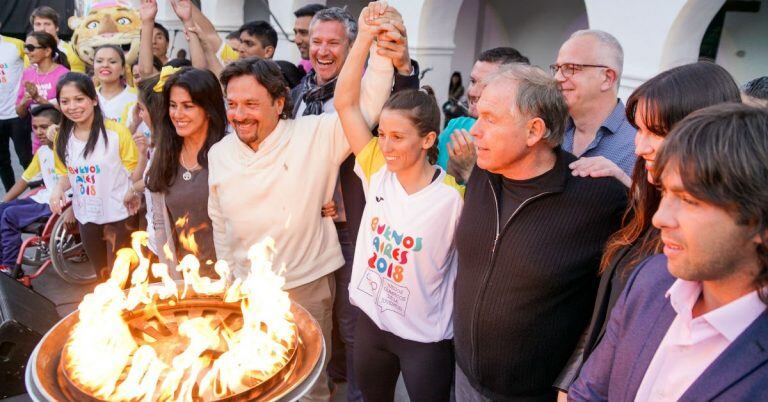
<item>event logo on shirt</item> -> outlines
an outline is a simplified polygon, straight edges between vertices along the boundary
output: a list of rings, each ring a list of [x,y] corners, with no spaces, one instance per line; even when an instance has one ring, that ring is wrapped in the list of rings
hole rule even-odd
[[[6,71],[11,67],[6,63],[0,63],[0,84],[4,84],[8,82],[7,72]]]
[[[392,229],[390,225],[380,223],[379,217],[373,217],[370,227],[374,235],[372,243],[373,252],[368,261],[369,270],[366,271],[358,288],[365,293],[376,298],[376,304],[383,310],[392,310],[404,316],[410,292],[407,287],[398,285],[404,281],[405,267],[409,260],[409,253],[419,252],[422,248],[422,238],[410,236],[402,232]]]
[[[403,278],[404,265],[408,262],[408,252],[419,252],[422,248],[422,237],[415,238],[393,230],[390,226],[385,224],[379,225],[379,217],[373,217],[371,224],[371,229],[376,235],[373,239],[373,244],[374,251],[372,256],[368,260],[368,264],[369,268],[376,269],[380,274],[384,274],[398,283],[402,282]]]
[[[52,84],[48,82],[44,83],[41,83],[36,85],[40,96],[45,99],[48,99],[48,93],[50,89],[51,91],[52,85]]]
[[[76,167],[69,166],[68,169],[70,174],[75,175],[75,182],[77,186],[77,194],[81,195],[96,196],[96,176],[101,173],[99,165],[87,165]]]

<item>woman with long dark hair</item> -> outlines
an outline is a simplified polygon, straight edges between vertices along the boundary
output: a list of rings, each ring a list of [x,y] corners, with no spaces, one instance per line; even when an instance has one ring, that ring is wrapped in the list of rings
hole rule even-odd
[[[129,132],[123,125],[104,119],[93,83],[89,77],[80,73],[66,73],[57,84],[57,100],[63,116],[54,144],[57,174],[68,179],[59,181],[51,196],[50,206],[53,212],[60,213],[68,200],[64,193],[71,188],[73,193],[72,206],[86,252],[97,273],[107,277],[117,250],[130,244],[130,233],[135,227],[128,211],[123,204],[122,195],[126,193],[131,183],[129,177],[137,162],[137,150]]]
[[[737,85],[729,73],[718,65],[708,62],[698,62],[667,70],[650,79],[635,90],[628,99],[626,107],[627,120],[638,130],[635,140],[635,152],[638,156],[633,172],[628,207],[622,228],[609,239],[601,261],[601,279],[592,319],[582,342],[577,348],[555,386],[565,391],[576,378],[582,365],[603,336],[608,317],[634,267],[646,257],[661,252],[662,245],[658,229],[653,227],[651,220],[659,205],[661,194],[652,177],[657,152],[674,125],[693,112],[708,106],[729,102],[740,102],[740,93]]]
[[[24,48],[31,65],[23,71],[16,99],[16,111],[19,117],[26,117],[33,106],[50,103],[56,98],[56,86],[59,79],[70,70],[66,56],[57,48],[57,41],[55,37],[45,32],[30,32],[26,38]],[[40,140],[30,134],[32,149],[33,154],[40,145]]]
[[[213,275],[213,266],[205,264],[206,260],[216,261],[211,220],[207,211],[208,189],[208,152],[212,145],[224,137],[226,128],[226,113],[220,83],[210,71],[186,67],[177,70],[170,67],[164,67],[155,90],[163,92],[163,117],[161,121],[151,123],[156,134],[155,154],[163,157],[153,157],[147,176],[147,187],[152,194],[153,223],[156,247],[162,248],[167,244],[177,259],[188,253],[196,253],[202,264],[201,275]],[[199,248],[195,250],[188,242],[189,235],[193,235]],[[173,266],[174,261],[163,261]],[[166,257],[160,252],[161,261]]]

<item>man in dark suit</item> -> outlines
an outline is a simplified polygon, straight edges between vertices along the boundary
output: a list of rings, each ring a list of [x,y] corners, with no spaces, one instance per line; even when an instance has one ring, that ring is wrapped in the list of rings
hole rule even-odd
[[[656,160],[656,182],[662,184],[663,198],[652,222],[661,232],[665,255],[651,257],[636,269],[612,313],[604,338],[590,357],[568,394],[568,400],[653,401],[701,401],[705,400],[752,401],[768,399],[768,365],[768,255],[768,111],[737,104],[729,104],[704,109],[689,116],[675,127]]]

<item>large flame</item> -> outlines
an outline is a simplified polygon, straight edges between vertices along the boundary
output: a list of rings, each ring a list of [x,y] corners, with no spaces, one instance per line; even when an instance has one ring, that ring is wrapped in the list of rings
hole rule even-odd
[[[239,393],[265,380],[286,364],[296,340],[296,330],[287,293],[281,289],[285,280],[271,269],[275,242],[270,238],[251,247],[248,254],[251,264],[250,274],[243,280],[229,281],[230,271],[225,261],[219,261],[213,266],[220,279],[199,276],[200,263],[193,255],[186,255],[177,266],[184,280],[181,286],[172,280],[165,264],[151,264],[142,251],[147,239],[147,232],[135,232],[132,238],[132,249],[119,250],[110,278],[85,297],[79,307],[79,322],[75,325],[65,346],[64,369],[80,387],[100,399],[133,401],[176,400],[183,401],[219,399]],[[205,298],[216,297],[226,303],[240,303],[243,325],[235,330],[215,316],[188,317],[178,323],[176,338],[169,347],[154,349],[151,339],[137,339],[126,320],[126,314],[140,314],[147,320],[165,321],[158,309],[158,303],[172,306],[192,295]],[[149,284],[150,275],[159,279],[160,283]],[[121,290],[130,278],[130,287],[127,292]]]

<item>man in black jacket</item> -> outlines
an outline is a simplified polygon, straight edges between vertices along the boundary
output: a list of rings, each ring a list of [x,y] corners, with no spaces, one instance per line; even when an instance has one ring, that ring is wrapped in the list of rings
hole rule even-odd
[[[358,309],[350,304],[348,290],[357,235],[365,204],[365,199],[362,184],[354,171],[355,155],[351,155],[341,164],[338,183],[333,198],[339,212],[334,219],[346,264],[334,273],[336,284],[336,294],[334,304],[334,337],[329,372],[332,379],[344,379],[344,368],[346,362],[347,401],[362,401],[362,395],[356,386],[352,366],[352,353],[355,325]],[[309,55],[313,68],[291,92],[295,116],[317,114],[333,111],[333,98],[336,80],[357,33],[357,23],[346,10],[336,7],[319,10],[313,17],[309,26]],[[390,20],[388,32],[379,38],[380,43],[386,42],[384,56],[391,58],[395,67],[393,92],[405,89],[419,89],[418,64],[410,59],[407,48],[407,40],[401,15],[390,6],[386,15]]]
[[[614,178],[585,178],[572,176],[568,165],[577,158],[560,149],[567,115],[567,107],[553,79],[538,68],[514,64],[491,77],[478,102],[479,119],[470,131],[477,147],[477,165],[468,180],[462,217],[456,232],[459,266],[455,287],[454,330],[457,366],[456,377],[456,401],[510,400],[515,401],[555,401],[556,393],[551,385],[568,358],[590,316],[596,288],[599,261],[604,241],[618,228],[626,203],[626,189]]]

